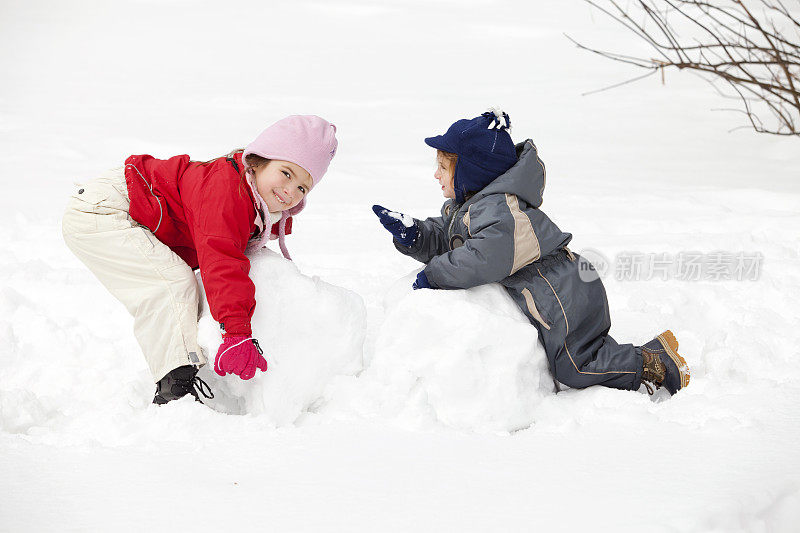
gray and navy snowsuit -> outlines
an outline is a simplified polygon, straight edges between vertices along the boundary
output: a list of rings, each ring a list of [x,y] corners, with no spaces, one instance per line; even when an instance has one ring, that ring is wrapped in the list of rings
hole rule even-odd
[[[408,248],[395,241],[395,246],[400,252],[426,264],[424,271],[432,287],[442,289],[463,289],[494,282],[501,283],[538,331],[555,379],[568,387],[582,388],[597,384],[622,389],[638,389],[642,375],[642,359],[632,344],[619,344],[609,335],[610,321],[608,302],[602,282],[596,275],[592,281],[583,281],[579,273],[579,256],[567,249],[573,235],[561,231],[540,208],[546,179],[544,166],[532,140],[516,145],[518,161],[514,166],[461,204],[449,199],[443,206],[439,217],[415,221],[420,233],[414,244]]]

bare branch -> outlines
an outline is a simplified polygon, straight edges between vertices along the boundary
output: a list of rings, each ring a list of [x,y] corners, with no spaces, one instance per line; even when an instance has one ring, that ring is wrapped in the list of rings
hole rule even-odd
[[[671,0],[634,0],[623,8],[617,0],[584,0],[589,4],[622,25],[650,45],[658,54],[656,59],[593,49],[567,37],[580,48],[609,59],[647,69],[647,73],[607,87],[585,93],[593,94],[634,82],[660,71],[663,75],[667,67],[701,74],[721,96],[740,100],[751,128],[758,132],[800,137],[800,19],[782,0]],[[727,94],[713,83],[715,79],[725,82],[734,94]],[[768,126],[758,116],[763,111],[773,116]]]
[[[584,96],[601,92],[634,82],[650,76],[656,73],[659,70],[654,70],[641,76],[638,76],[628,80],[609,86],[604,88],[598,89],[581,94]]]

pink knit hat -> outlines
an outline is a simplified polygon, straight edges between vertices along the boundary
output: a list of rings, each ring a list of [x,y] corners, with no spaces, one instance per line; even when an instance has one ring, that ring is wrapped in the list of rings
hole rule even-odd
[[[245,149],[242,155],[242,162],[246,172],[252,172],[246,161],[248,154],[254,154],[268,159],[288,161],[299,165],[311,175],[315,187],[321,180],[337,150],[336,127],[320,117],[313,115],[292,115],[277,121],[266,129],[252,142]],[[279,244],[284,256],[290,258],[284,242],[286,218],[297,214],[304,209],[306,202],[305,196],[297,205],[287,211],[283,211],[279,226]]]

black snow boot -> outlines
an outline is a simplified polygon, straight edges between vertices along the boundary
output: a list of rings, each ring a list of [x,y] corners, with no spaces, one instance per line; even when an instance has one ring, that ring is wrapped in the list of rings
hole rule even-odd
[[[203,380],[196,376],[198,368],[191,365],[186,365],[174,369],[167,374],[156,384],[157,388],[153,403],[161,405],[180,398],[190,393],[197,401],[202,402],[199,396],[201,394],[206,398],[212,399],[214,396],[209,386]]]
[[[679,390],[689,385],[690,375],[688,366],[684,358],[677,353],[678,343],[671,331],[667,330],[649,342],[639,348],[643,359],[643,366],[642,381],[652,396],[653,391],[649,384],[655,385],[657,389],[663,386],[673,395]]]

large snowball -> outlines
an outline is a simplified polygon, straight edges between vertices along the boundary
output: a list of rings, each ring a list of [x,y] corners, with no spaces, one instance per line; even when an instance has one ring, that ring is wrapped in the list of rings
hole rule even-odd
[[[465,290],[411,290],[412,276],[408,276],[389,290],[385,303],[386,315],[377,337],[370,367],[359,380],[372,380],[380,385],[374,387],[372,393],[379,394],[382,409],[396,410],[402,418],[422,423],[426,420],[454,428],[481,432],[512,431],[532,425],[536,406],[555,389],[545,355],[535,329],[500,285],[492,284]]]
[[[366,311],[362,298],[353,292],[301,274],[295,265],[269,250],[263,249],[249,255],[251,266],[250,275],[256,286],[256,308],[252,321],[253,334],[259,340],[269,367],[267,373],[257,372],[255,378],[245,381],[231,374],[221,379],[213,370],[214,355],[221,340],[218,324],[211,317],[206,304],[200,319],[200,343],[208,355],[210,363],[198,374],[210,384],[216,397],[206,402],[212,407],[225,412],[259,414],[275,425],[290,425],[305,411],[320,401],[328,384],[337,376],[354,374],[362,370],[364,337],[366,329]]]

